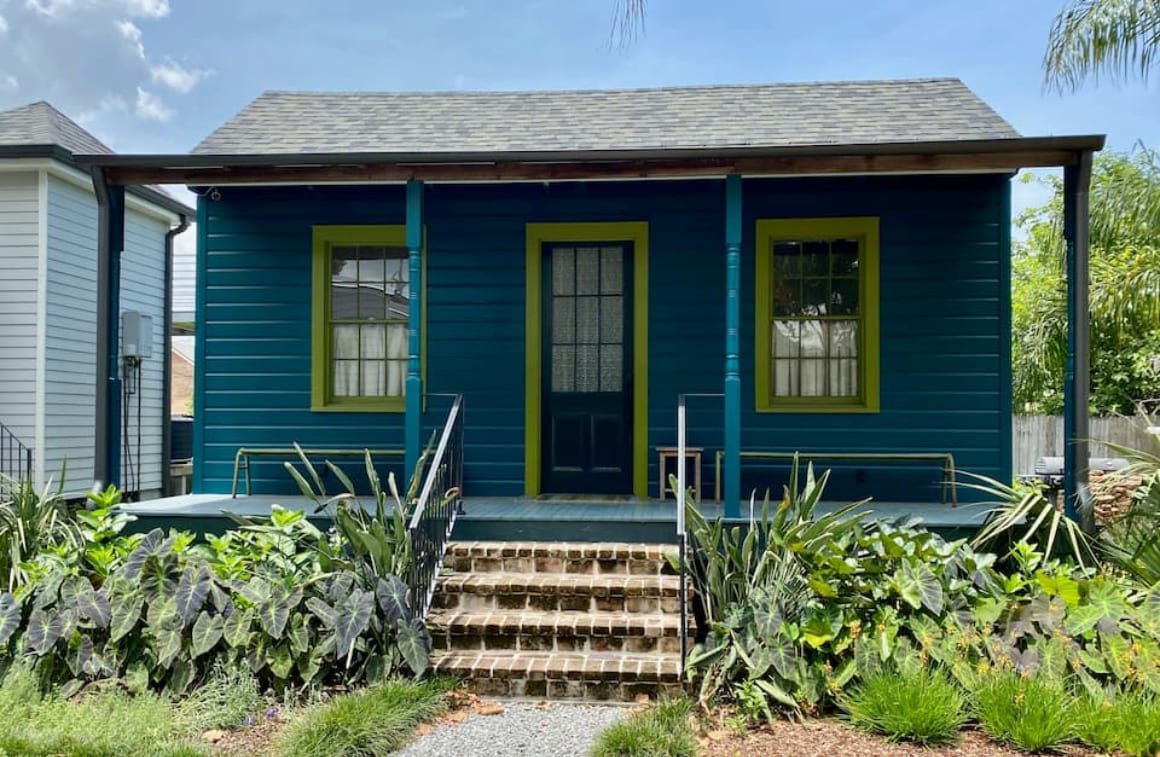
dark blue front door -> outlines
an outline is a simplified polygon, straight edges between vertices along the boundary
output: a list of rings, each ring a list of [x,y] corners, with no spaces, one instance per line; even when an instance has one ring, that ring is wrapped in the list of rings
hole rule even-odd
[[[544,492],[593,493],[632,493],[632,424],[631,265],[632,245],[626,242],[572,244],[554,243],[543,246],[543,314],[542,459],[542,488]]]

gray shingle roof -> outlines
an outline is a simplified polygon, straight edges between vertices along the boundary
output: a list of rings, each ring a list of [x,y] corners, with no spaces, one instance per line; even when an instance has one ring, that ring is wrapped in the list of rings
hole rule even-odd
[[[1017,132],[958,79],[905,80],[577,91],[399,93],[266,92],[202,142],[194,153],[231,155],[372,152],[425,153],[555,151],[801,146],[1001,139],[1019,137]]]
[[[112,154],[112,150],[83,128],[46,102],[42,101],[0,112],[0,145],[9,146],[56,145],[74,154]]]

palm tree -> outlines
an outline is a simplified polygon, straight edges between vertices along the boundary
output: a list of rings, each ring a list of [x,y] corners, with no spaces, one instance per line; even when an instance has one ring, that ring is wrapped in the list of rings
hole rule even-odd
[[[644,28],[646,0],[615,0],[614,14],[611,34],[612,40],[622,46],[626,46],[632,42]]]
[[[1146,80],[1160,50],[1160,0],[1075,0],[1055,18],[1050,34],[1044,65],[1048,85],[1060,90],[1075,90],[1088,78],[1097,79],[1103,73],[1117,80],[1137,75]]]

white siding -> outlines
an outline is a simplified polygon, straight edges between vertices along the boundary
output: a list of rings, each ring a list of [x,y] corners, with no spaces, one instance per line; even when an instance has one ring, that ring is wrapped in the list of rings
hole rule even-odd
[[[36,386],[38,283],[38,228],[39,222],[38,199],[38,174],[34,172],[0,173],[0,422],[9,428],[29,449],[35,449],[36,411]]]
[[[97,207],[92,191],[50,176],[48,190],[47,334],[45,403],[46,473],[54,476],[67,461],[66,492],[80,495],[92,485],[94,477]],[[164,224],[129,209],[126,214],[125,252],[122,258],[121,310],[135,309],[154,317],[153,357],[142,366],[142,433],[139,491],[161,489],[161,423],[162,329]],[[130,423],[129,434],[133,457],[137,458],[137,397],[129,398]],[[122,445],[122,485],[128,484],[128,462]]]
[[[196,276],[196,224],[191,224],[187,230],[174,239],[173,298],[173,311],[175,321],[194,321]]]

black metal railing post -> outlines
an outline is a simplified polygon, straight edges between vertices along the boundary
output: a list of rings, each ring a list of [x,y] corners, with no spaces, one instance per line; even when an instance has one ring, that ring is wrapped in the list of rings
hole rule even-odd
[[[440,435],[438,445],[427,469],[409,525],[412,553],[412,561],[409,585],[413,606],[418,617],[425,618],[430,607],[443,557],[458,515],[463,512],[463,474],[464,400],[462,395],[456,395]]]
[[[32,449],[23,444],[21,440],[7,427],[0,423],[0,474],[18,480],[31,479],[33,474],[33,460]]]

